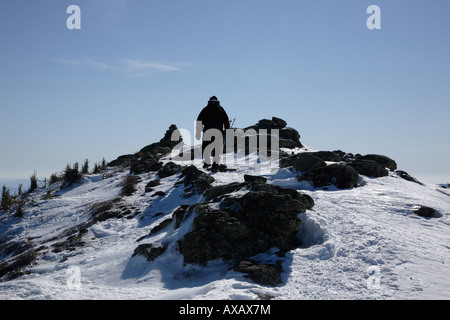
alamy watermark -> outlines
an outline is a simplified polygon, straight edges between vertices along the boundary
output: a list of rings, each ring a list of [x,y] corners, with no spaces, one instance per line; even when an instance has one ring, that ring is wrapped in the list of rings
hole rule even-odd
[[[66,25],[69,30],[71,30],[75,29],[80,30],[81,28],[81,10],[79,6],[75,5],[71,5],[67,8],[66,12],[67,14],[71,14],[68,18],[66,22]]]
[[[81,271],[80,267],[76,266],[71,266],[66,270],[66,274],[68,275],[66,282],[67,288],[71,290],[80,290],[81,288]]]
[[[381,29],[381,10],[379,6],[375,5],[371,5],[367,8],[366,12],[367,14],[371,14],[367,20],[366,25],[369,30],[380,29]]]
[[[250,164],[259,164],[268,166],[273,168],[278,167],[279,161],[279,141],[280,143],[279,129],[242,129],[235,128],[228,129],[223,132],[217,129],[209,129],[203,132],[203,138],[200,142],[198,132],[195,141],[189,129],[180,129],[176,130],[172,133],[171,140],[175,142],[179,142],[173,149],[171,156],[173,161],[190,162],[194,163],[195,159],[203,158],[204,162],[208,164],[214,163],[227,165]],[[196,122],[194,126],[194,130],[199,127],[202,123]]]
[[[66,13],[71,15],[67,18],[66,25],[69,30],[81,30],[81,10],[79,6],[75,5],[71,5],[67,8]],[[381,29],[381,10],[379,6],[375,5],[371,5],[367,8],[366,13],[370,15],[366,21],[366,25],[369,30]]]
[[[367,268],[368,277],[366,282],[367,288],[367,289],[375,291],[380,291],[381,289],[381,271],[379,266],[371,266]]]

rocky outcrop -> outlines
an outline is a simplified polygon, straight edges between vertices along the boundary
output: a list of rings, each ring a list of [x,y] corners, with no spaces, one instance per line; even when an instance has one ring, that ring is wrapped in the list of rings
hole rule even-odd
[[[378,177],[388,176],[388,170],[381,165],[375,161],[371,160],[356,159],[356,160],[349,162],[348,165],[354,168],[360,174],[368,176],[377,178]]]
[[[342,164],[332,164],[327,166],[316,169],[304,174],[299,174],[297,178],[300,182],[306,180],[311,181],[314,187],[317,188],[324,187],[332,184],[341,189],[351,188],[356,187],[359,176],[358,172],[352,167],[348,165]]]
[[[408,181],[413,182],[418,184],[423,185],[422,183],[415,178],[411,176],[406,172],[401,170],[396,170],[395,173],[400,177]]]
[[[385,168],[388,168],[389,170],[394,171],[397,169],[397,165],[395,161],[388,157],[383,155],[373,154],[370,154],[358,157],[359,160],[367,160],[374,161],[380,165]]]
[[[326,162],[318,157],[313,153],[300,153],[281,158],[280,161],[280,168],[289,167],[293,167],[296,171],[300,172],[304,172],[320,168],[326,166]]]
[[[310,196],[300,193],[296,190],[268,184],[266,178],[260,176],[244,175],[244,182],[215,186],[211,186],[213,178],[193,166],[182,169],[178,184],[183,184],[187,189],[192,188],[198,193],[203,192],[205,201],[192,205],[182,205],[175,209],[170,218],[164,219],[157,225],[151,229],[149,234],[138,239],[139,242],[155,234],[172,229],[177,230],[187,223],[193,225],[183,227],[191,231],[184,234],[180,240],[176,241],[175,247],[182,254],[185,263],[204,264],[211,260],[220,259],[233,263],[235,271],[244,273],[246,277],[256,282],[267,285],[276,285],[280,283],[282,269],[281,260],[273,264],[259,264],[250,258],[256,254],[265,252],[276,247],[279,251],[280,258],[288,251],[299,246],[302,240],[297,235],[301,222],[298,215],[314,207],[314,201]],[[143,255],[148,261],[152,261],[165,252],[171,243],[154,244],[150,243],[139,244],[132,256]],[[247,191],[244,193],[232,194],[238,190]],[[194,219],[187,219],[193,215]]]
[[[300,141],[300,136],[299,132],[295,129],[287,126],[287,122],[284,120],[276,117],[272,117],[272,120],[266,119],[259,120],[257,124],[248,127],[243,130],[254,129],[258,132],[262,129],[268,130],[268,134],[270,134],[271,130],[275,129],[279,130],[279,139],[280,137],[279,146],[281,148],[290,148],[292,149],[297,147],[299,148],[303,147]],[[270,139],[267,140],[270,141]]]
[[[130,166],[130,174],[140,174],[159,170],[163,167],[163,163],[160,160],[162,157],[170,153],[175,146],[182,142],[182,138],[176,125],[172,124],[166,132],[163,138],[159,142],[153,143],[141,149],[138,153],[131,155],[131,154],[119,156],[117,159],[108,163],[109,167],[118,166]],[[172,135],[174,138],[179,137],[172,142]],[[162,174],[166,173],[164,170]]]
[[[161,244],[157,245],[155,245],[150,243],[148,244],[142,244],[137,247],[134,251],[132,256],[140,255],[144,256],[147,260],[148,261],[152,261],[154,260],[165,252],[167,248]]]
[[[301,222],[297,215],[313,207],[314,201],[309,196],[300,194],[296,190],[265,184],[262,179],[256,179],[252,182],[248,182],[249,191],[242,196],[228,196],[221,194],[219,206],[215,208],[208,203],[197,204],[182,212],[195,212],[192,231],[184,235],[183,240],[179,241],[178,245],[186,263],[193,263],[204,264],[208,261],[220,258],[227,260],[242,260],[275,247],[283,251],[287,251],[299,245],[300,241],[296,236]],[[235,190],[238,185],[232,184],[230,188],[226,191]]]
[[[157,153],[165,154],[169,153],[176,145],[183,141],[181,136],[176,125],[172,124],[166,132],[164,136],[159,142],[153,143],[141,149],[139,153],[148,153],[159,154]],[[172,135],[174,138],[174,141],[172,141]],[[178,135],[179,139],[175,139]]]
[[[213,177],[200,170],[196,166],[192,165],[182,169],[180,178],[184,179],[184,187],[190,187],[187,191],[193,191],[199,193],[203,193],[207,189],[211,187],[211,185],[215,180]]]
[[[423,217],[430,218],[435,218],[439,216],[434,208],[422,205],[418,205],[420,206],[414,206],[413,208],[413,212],[418,215]]]
[[[376,178],[381,177],[388,176],[390,170],[393,171],[397,168],[395,161],[386,156],[372,154],[363,156],[350,154],[340,151],[318,151],[316,152],[306,152],[290,155],[284,154],[280,159],[280,168],[291,167],[301,174],[298,175],[298,181],[308,181],[312,183],[315,188],[324,187],[328,185],[334,185],[338,188],[349,188],[356,187],[359,175],[363,175]],[[406,179],[409,177],[407,176],[398,174]],[[407,180],[413,181],[411,178]]]
[[[281,264],[281,260],[277,260],[276,264],[259,264],[251,259],[240,261],[234,266],[233,270],[246,274],[245,278],[246,277],[256,282],[261,284],[266,285],[276,286],[282,282],[281,278],[281,274],[283,270]]]

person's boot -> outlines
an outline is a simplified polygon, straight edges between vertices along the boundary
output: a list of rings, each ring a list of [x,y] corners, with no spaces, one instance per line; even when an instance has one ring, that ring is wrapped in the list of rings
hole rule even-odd
[[[219,166],[217,163],[213,163],[211,170],[213,172],[218,172]]]

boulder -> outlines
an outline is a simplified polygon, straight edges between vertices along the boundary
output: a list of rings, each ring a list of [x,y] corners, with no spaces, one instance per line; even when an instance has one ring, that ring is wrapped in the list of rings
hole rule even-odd
[[[303,146],[300,142],[300,136],[299,132],[295,129],[287,126],[287,122],[284,120],[276,117],[272,117],[272,120],[266,119],[259,120],[257,124],[248,127],[243,130],[247,131],[249,129],[253,129],[258,132],[262,129],[268,130],[268,135],[270,135],[273,129],[279,130],[279,136],[280,140],[279,143],[279,147],[284,148],[293,148],[297,147],[301,148]],[[270,144],[266,147],[270,150]],[[270,137],[268,137],[267,141],[270,142]]]
[[[361,156],[357,159],[366,160],[371,160],[376,162],[386,168],[391,169],[389,170],[394,171],[397,169],[397,165],[395,161],[388,157],[383,155],[373,154],[369,154],[367,155]]]
[[[151,144],[145,147],[140,150],[141,153],[164,153],[164,154],[168,153],[178,144],[183,141],[181,135],[178,130],[177,126],[173,123],[166,132],[164,136],[159,142]],[[178,139],[174,139],[176,141],[172,141],[172,135],[174,135],[174,138],[178,135]]]
[[[140,174],[153,171],[158,171],[162,166],[162,162],[160,162],[158,157],[154,154],[150,153],[144,153],[137,157],[133,158],[130,163],[130,173],[133,174]]]
[[[411,176],[406,172],[401,170],[396,170],[395,173],[400,177],[408,181],[417,183],[421,185],[423,185],[422,183],[415,178]]]
[[[137,247],[134,251],[132,256],[140,255],[144,256],[147,260],[148,261],[152,261],[154,260],[165,252],[167,248],[164,246],[160,244],[156,245],[150,243],[148,244],[142,244]]]
[[[281,274],[283,270],[280,263],[274,264],[258,264],[251,259],[241,261],[234,266],[233,270],[239,272],[247,274],[246,277],[256,282],[261,284],[266,285],[276,286],[282,282],[281,278]]]
[[[153,188],[160,185],[160,180],[151,180],[150,183],[149,181],[145,187],[145,192],[149,192],[153,191]]]
[[[184,178],[184,186],[192,185],[195,189],[201,193],[207,189],[211,187],[211,185],[215,180],[213,177],[207,174],[200,170],[196,166],[192,165],[182,169],[181,178]]]
[[[363,160],[359,159],[350,162],[347,164],[357,170],[359,174],[371,177],[375,177],[375,178],[379,177],[388,176],[388,170],[377,162],[370,160]]]
[[[295,148],[298,146],[298,143],[290,139],[280,139],[279,143],[279,147],[282,148],[294,149]]]
[[[282,128],[286,127],[287,126],[287,122],[284,120],[280,118],[274,117],[272,117],[272,121],[274,122],[277,127]]]
[[[253,183],[254,182],[259,181],[263,183],[266,183],[267,179],[264,177],[260,176],[256,176],[244,174],[244,181],[247,182]]]
[[[352,167],[348,165],[340,164],[332,164],[325,167],[313,170],[305,174],[299,174],[297,178],[300,182],[306,180],[311,182],[315,188],[319,188],[333,184],[340,189],[352,188],[356,186],[359,176],[358,172]]]
[[[414,213],[420,216],[429,218],[433,218],[437,217],[436,212],[436,210],[432,208],[427,206],[420,205],[414,207],[413,210]]]
[[[274,247],[278,247],[281,251],[287,251],[299,245],[299,239],[296,237],[301,221],[297,216],[315,204],[311,197],[301,194],[295,190],[266,184],[262,181],[255,178],[253,182],[245,182],[239,185],[228,185],[229,189],[233,190],[246,184],[250,187],[250,191],[239,197],[217,195],[221,200],[218,207],[212,208],[210,204],[197,204],[181,211],[180,215],[193,210],[196,215],[193,222],[192,231],[186,234],[178,244],[179,249],[184,257],[186,263],[193,263],[204,264],[208,261],[220,258],[227,260],[239,260],[246,259],[258,253],[264,252]]]
[[[300,141],[300,136],[299,132],[295,129],[290,127],[285,127],[280,130],[279,135],[281,139],[290,140],[294,142],[296,146],[296,147],[301,148],[302,146],[301,142]]]
[[[338,153],[331,151],[317,151],[308,153],[324,161],[333,162],[341,162],[342,160],[342,159]]]
[[[172,162],[167,162],[158,172],[158,174],[160,178],[163,178],[171,176],[175,174],[181,170],[181,166],[176,164]]]
[[[309,171],[313,169],[323,167],[327,164],[321,159],[317,157],[310,153],[300,153],[292,155],[280,159],[280,168],[288,167],[292,166],[296,171],[300,172],[304,172]]]

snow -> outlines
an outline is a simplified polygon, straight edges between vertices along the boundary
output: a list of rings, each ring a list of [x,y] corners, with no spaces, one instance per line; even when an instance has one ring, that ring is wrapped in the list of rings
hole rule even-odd
[[[180,239],[189,231],[190,223],[183,223],[181,228],[175,230],[171,227],[137,242],[139,238],[149,235],[150,230],[169,217],[178,206],[203,201],[200,195],[184,198],[183,185],[176,186],[179,174],[162,179],[154,191],[163,191],[166,195],[152,198],[153,192],[144,193],[145,185],[156,178],[155,173],[142,174],[137,193],[121,199],[141,213],[132,219],[110,219],[92,225],[83,237],[85,244],[74,251],[52,252],[48,250],[30,270],[29,274],[13,280],[0,282],[0,299],[190,299],[194,300],[257,299],[268,298],[284,300],[313,299],[450,299],[450,190],[431,184],[422,185],[404,180],[391,172],[389,176],[381,178],[361,177],[357,188],[341,190],[333,187],[316,189],[306,182],[297,181],[295,172],[277,167],[275,163],[257,162],[255,154],[245,158],[223,158],[235,172],[216,172],[214,185],[243,181],[243,174],[264,175],[271,184],[297,189],[315,200],[315,208],[299,215],[302,221],[298,236],[304,240],[301,247],[289,252],[283,260],[282,283],[275,287],[260,285],[232,270],[229,263],[218,260],[212,261],[206,266],[184,265],[182,257],[172,243],[164,254],[150,263],[139,255],[131,257],[138,244]],[[82,182],[60,191],[53,198],[42,200],[50,186],[32,194],[34,204],[26,206],[23,218],[0,215],[0,234],[18,240],[32,239],[34,243],[52,244],[51,239],[63,231],[88,219],[90,205],[117,198],[120,193],[121,183],[128,174],[127,170],[110,169],[106,174],[84,176]],[[436,208],[439,218],[424,218],[412,213],[415,205],[424,205]],[[279,259],[274,250],[254,256],[256,261],[269,262]],[[196,159],[194,164],[201,168],[200,160]]]

